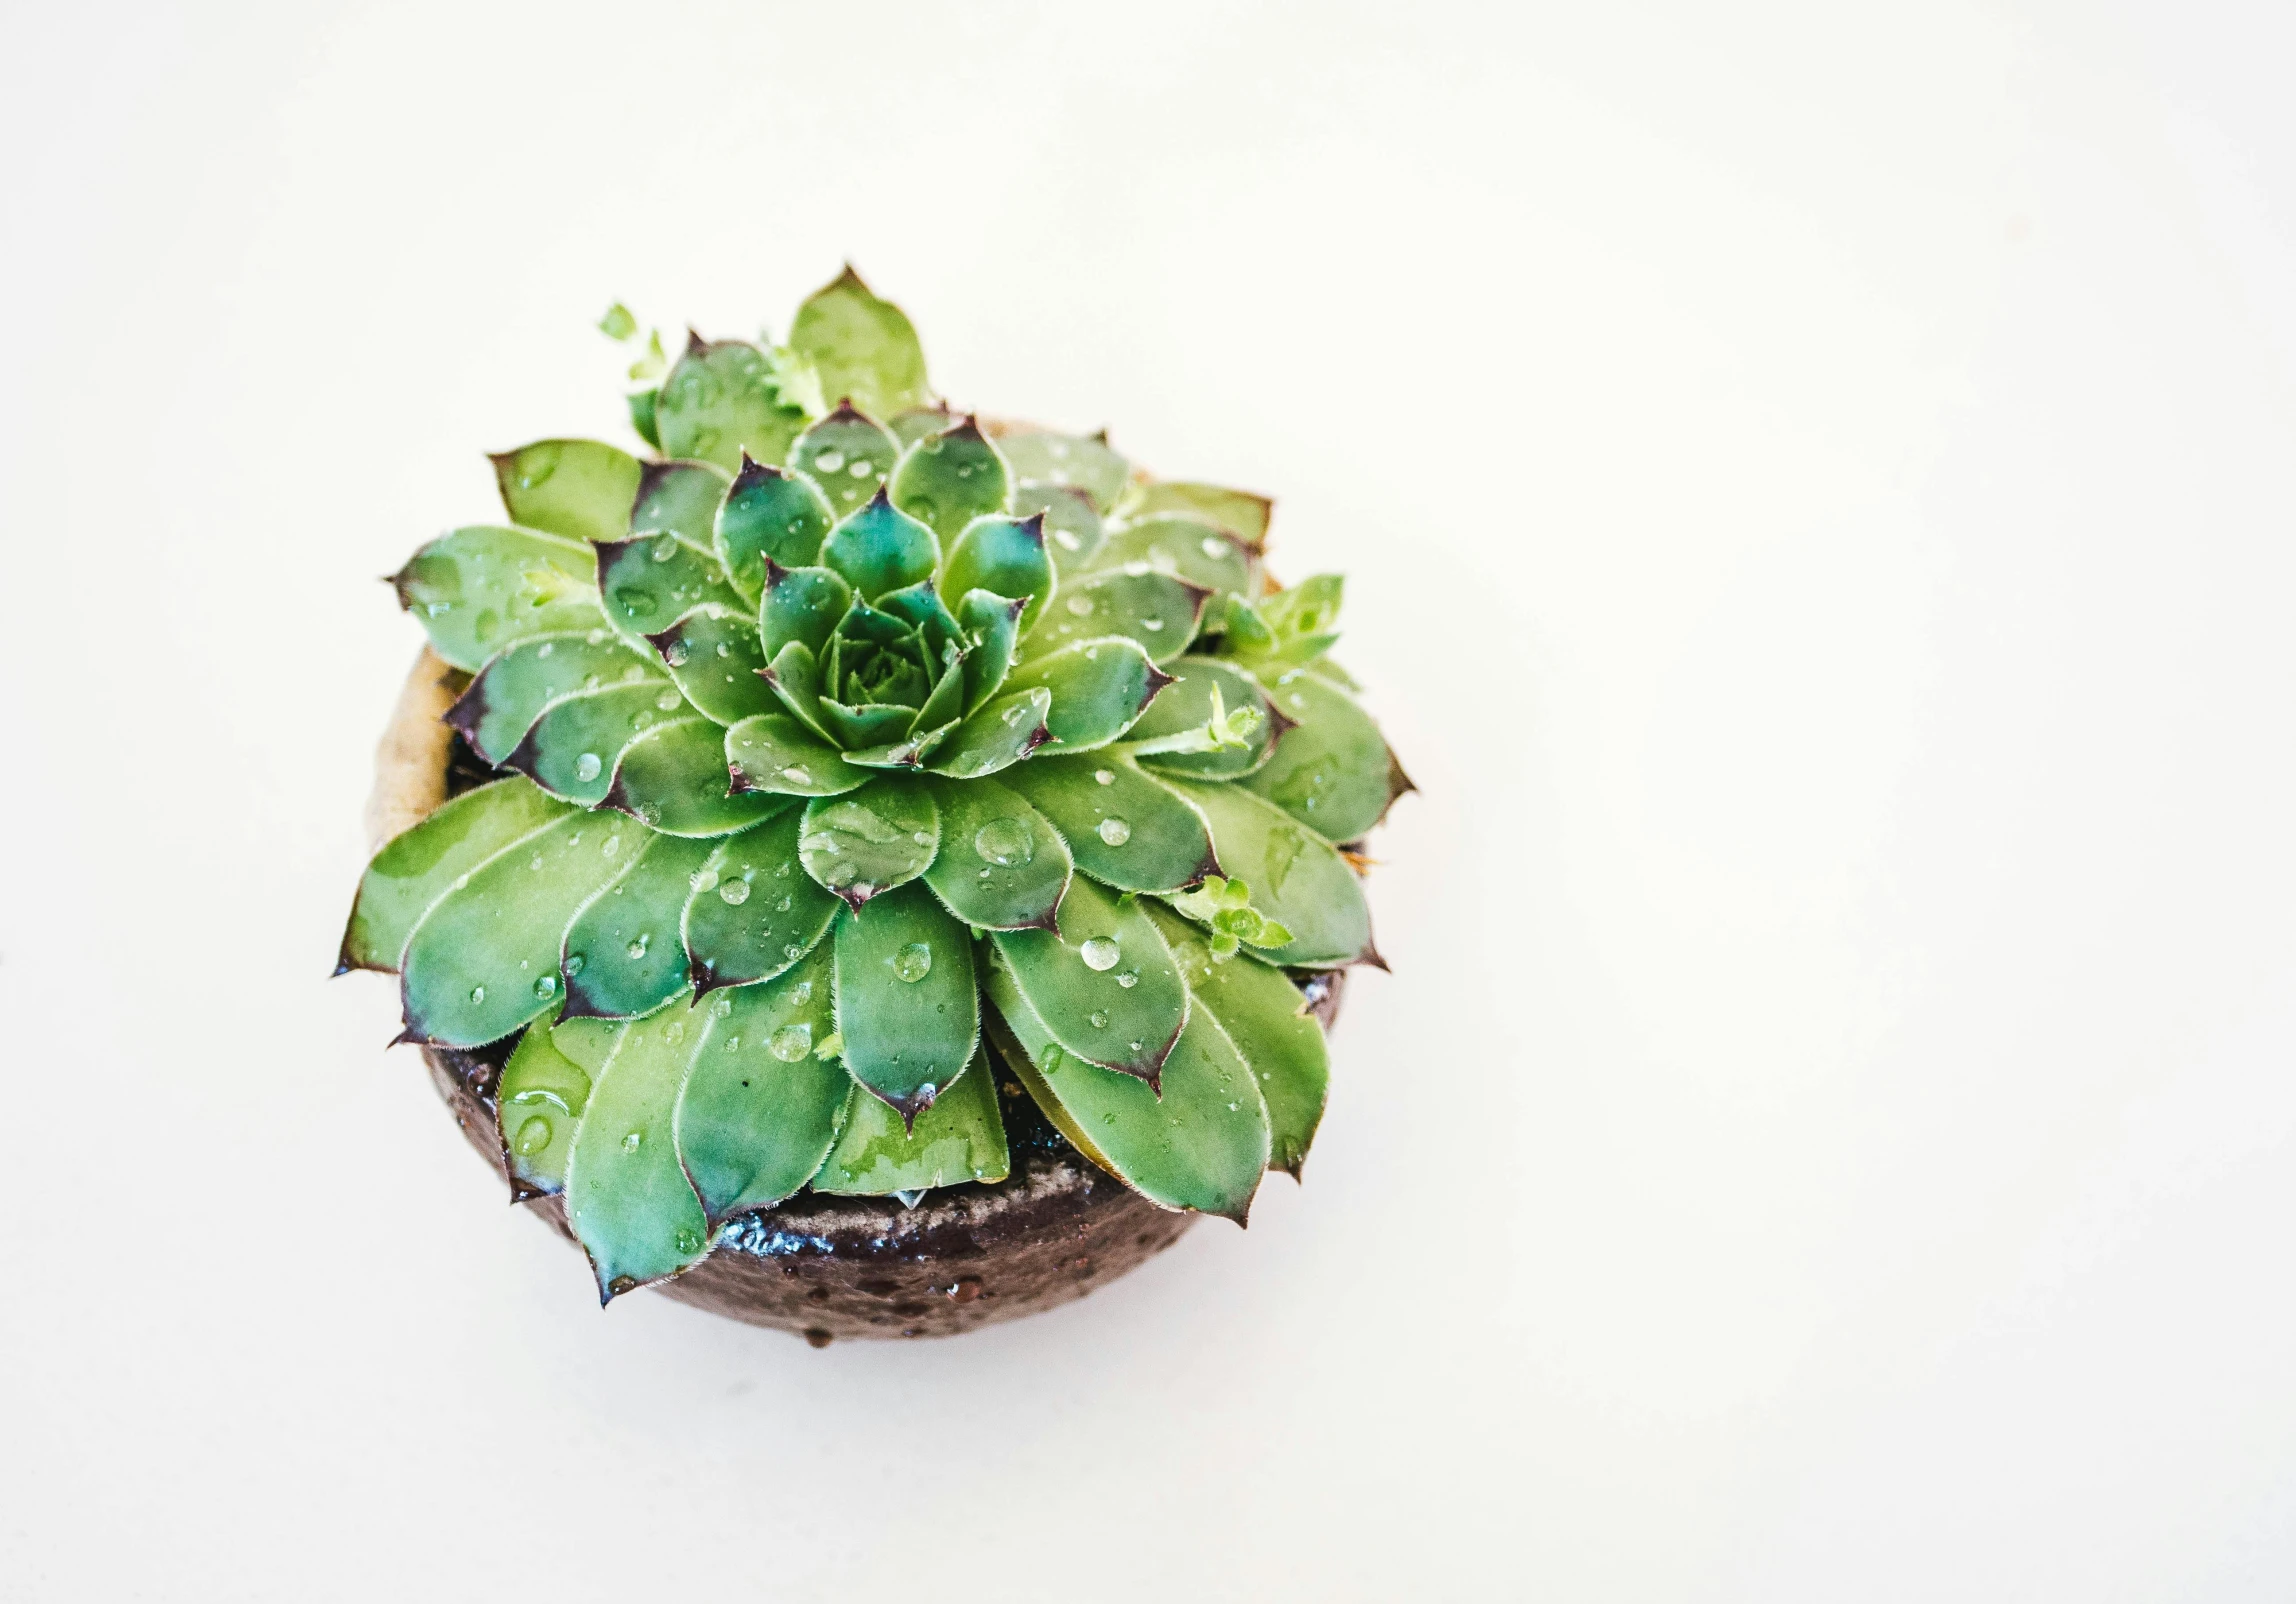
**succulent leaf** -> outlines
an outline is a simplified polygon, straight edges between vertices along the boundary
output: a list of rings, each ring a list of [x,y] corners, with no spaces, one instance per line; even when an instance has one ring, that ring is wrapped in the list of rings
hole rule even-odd
[[[979,1032],[978,994],[969,933],[923,885],[903,885],[839,915],[834,934],[836,1020],[845,1066],[856,1082],[897,1111],[911,1128],[918,1113],[954,1082],[974,1056]]]
[[[1187,990],[1163,937],[1137,904],[1121,899],[1085,878],[1073,878],[1056,914],[1056,928],[991,933],[989,938],[1013,983],[1068,1053],[1154,1083],[1187,1014]]]
[[[648,727],[624,748],[603,805],[624,811],[658,832],[691,837],[717,837],[748,828],[788,806],[788,799],[750,790],[733,790],[725,754],[725,728],[703,718],[687,716]]]
[[[713,851],[714,842],[641,831],[624,851],[631,861],[615,879],[598,890],[567,925],[556,964],[563,977],[564,1017],[629,1018],[644,1015],[688,988],[688,961],[679,932],[680,916],[689,892],[689,881]]]
[[[714,517],[713,531],[716,555],[730,582],[753,604],[762,596],[769,561],[786,570],[816,565],[820,546],[836,519],[827,501],[809,479],[746,459]]]
[[[541,1014],[557,999],[560,938],[577,911],[626,867],[640,827],[618,815],[598,817],[578,812],[566,814],[509,850],[498,851],[432,905],[410,934],[401,965],[402,1009],[409,1034],[416,1040],[461,1047],[477,1046],[503,1038]]]
[[[1193,885],[1220,868],[1204,818],[1193,804],[1119,754],[1066,758],[1042,756],[1016,770],[1004,781],[1048,817],[1068,843],[1078,869],[1102,882],[1128,891],[1163,892]]]
[[[677,692],[664,681],[645,679],[570,694],[551,703],[500,765],[524,774],[551,793],[590,808],[602,803],[612,787],[623,748],[665,714],[659,703],[669,697],[673,710],[681,704]]]
[[[1253,1074],[1208,1010],[1193,1010],[1163,1065],[1160,1087],[1098,1067],[1068,1051],[1008,976],[992,972],[986,985],[1002,1024],[1006,1057],[1050,1119],[1088,1156],[1142,1195],[1167,1208],[1200,1210],[1244,1222],[1270,1155],[1269,1117]]]
[[[1298,967],[1332,967],[1364,960],[1373,954],[1369,914],[1356,873],[1333,846],[1272,803],[1239,786],[1175,781],[1175,788],[1197,805],[1209,823],[1222,870],[1249,883],[1254,905],[1279,922],[1291,935],[1289,942],[1257,954],[1273,964]]]
[[[788,713],[757,715],[725,731],[724,749],[732,790],[812,797],[831,796],[858,789],[872,778],[868,771],[846,763],[838,749],[824,742]]]
[[[625,400],[633,431],[652,448],[660,450],[660,437],[656,412],[659,395],[659,387],[651,387],[627,393]]]
[[[1236,597],[1229,597],[1226,652],[1240,658],[1267,679],[1320,658],[1338,639],[1336,627],[1343,596],[1343,581],[1339,575],[1315,575],[1295,587],[1272,594],[1253,606]]]
[[[1124,492],[1131,472],[1129,463],[1101,438],[1022,430],[1009,432],[998,442],[1017,483],[1076,490],[1086,495],[1101,514],[1113,509]]]
[[[517,850],[569,815],[568,807],[518,776],[483,786],[452,799],[421,822],[390,840],[374,855],[361,880],[341,948],[337,974],[353,969],[397,971],[409,937],[427,912],[462,881],[496,857]]]
[[[1204,520],[1225,530],[1256,551],[1265,541],[1273,503],[1264,496],[1205,484],[1182,482],[1157,482],[1140,487],[1125,511],[1135,521],[1159,514],[1179,514]]]
[[[835,1195],[885,1195],[963,1183],[1001,1181],[1010,1174],[1009,1150],[992,1079],[980,1048],[971,1063],[907,1128],[896,1110],[856,1085],[851,1086],[842,1132],[812,1182],[814,1191]]]
[[[872,418],[844,403],[833,413],[808,427],[790,449],[790,468],[803,475],[820,491],[837,519],[846,518],[870,502],[887,483],[901,454],[900,442]]]
[[[848,265],[840,277],[807,299],[799,308],[790,335],[790,346],[808,358],[817,372],[824,396],[844,397],[874,417],[888,417],[931,404],[925,360],[913,326],[901,309],[875,296]]]
[[[862,600],[873,602],[886,593],[932,579],[940,559],[938,542],[928,527],[896,509],[881,490],[865,505],[844,519],[823,542],[822,563],[845,579]]]
[[[627,528],[608,538],[652,532],[672,532],[703,557],[715,558],[714,527],[717,511],[728,490],[731,475],[713,463],[691,461],[668,461],[644,464],[639,492],[630,510]]]
[[[939,580],[941,596],[956,600],[977,589],[1025,601],[1019,627],[1025,633],[1036,623],[1053,597],[1056,582],[1040,514],[1020,519],[994,514],[974,518],[963,529],[950,549]]]
[[[1015,600],[989,591],[975,590],[965,593],[956,606],[962,636],[970,643],[963,660],[966,712],[976,712],[1001,690],[1015,658],[1019,635],[1019,620],[1026,606],[1025,600]]]
[[[905,450],[927,436],[944,432],[958,423],[957,417],[943,401],[931,406],[911,409],[894,415],[887,420],[886,426],[895,436]]]
[[[1197,518],[1161,514],[1110,529],[1092,564],[1097,572],[1143,565],[1153,571],[1172,574],[1218,593],[1249,597],[1258,583],[1253,554],[1229,533]]]
[[[1242,669],[1214,657],[1182,657],[1169,666],[1174,679],[1128,734],[1128,744],[1143,763],[1155,769],[1199,778],[1236,779],[1264,765],[1283,731],[1289,728],[1259,683]]]
[[[1046,720],[1051,742],[1064,752],[1090,751],[1126,733],[1169,679],[1133,640],[1119,636],[1076,643],[1016,665],[1005,685],[1009,692],[1041,687],[1049,691],[1053,702]]]
[[[724,986],[742,986],[781,975],[821,943],[842,904],[805,875],[797,854],[803,814],[794,808],[760,826],[721,841],[689,882],[680,929],[697,987],[705,993]]]
[[[770,355],[742,341],[705,342],[695,337],[667,375],[655,403],[653,419],[659,446],[672,458],[707,461],[733,472],[745,453],[758,462],[779,466],[806,422],[803,410],[784,402]]]
[[[669,629],[646,637],[689,704],[720,726],[730,726],[749,716],[778,710],[780,703],[764,674],[767,662],[753,616],[718,604],[705,603],[680,617]]]
[[[598,586],[609,622],[635,644],[650,649],[649,634],[661,630],[697,606],[711,604],[746,613],[747,605],[703,546],[696,546],[675,533],[664,532],[596,543]]]
[[[1297,723],[1279,739],[1267,763],[1243,781],[1247,788],[1270,801],[1335,844],[1358,840],[1380,821],[1396,796],[1409,787],[1375,723],[1345,692],[1313,672],[1295,668],[1274,679],[1269,687],[1281,710]]]
[[[619,537],[627,531],[630,511],[640,487],[644,466],[629,454],[597,441],[551,438],[491,457],[503,502],[513,524],[586,542]]]
[[[390,580],[403,607],[420,621],[437,656],[454,667],[475,673],[492,654],[528,637],[597,628],[603,619],[596,585],[597,563],[593,547],[562,535],[496,526],[460,528],[427,544]]]
[[[574,1133],[588,1099],[591,1073],[559,1050],[553,1029],[557,1016],[555,1009],[537,1019],[524,1034],[505,1065],[497,1085],[497,1124],[515,1202],[562,1191]]]
[[[1135,641],[1159,666],[1187,651],[1212,591],[1176,576],[1148,571],[1118,572],[1097,574],[1068,588],[1060,603],[1037,621],[1026,650],[1032,657],[1084,639],[1124,636]]]
[[[501,765],[549,705],[563,697],[608,685],[654,682],[661,678],[660,669],[619,638],[600,629],[590,633],[562,633],[525,639],[493,656],[442,718],[462,734],[476,753],[489,764]]]
[[[956,917],[975,929],[1047,928],[1069,883],[1072,867],[1070,852],[1057,827],[1021,795],[994,780],[980,779],[967,782],[935,782],[930,789],[939,812],[940,846],[923,878]]]
[[[777,661],[785,644],[801,642],[817,659],[853,601],[852,589],[841,576],[822,566],[785,569],[770,560],[765,569],[765,592],[760,613],[762,648],[769,661]]]
[[[852,1082],[837,1062],[818,1057],[813,1050],[833,1029],[830,951],[825,943],[774,981],[718,993],[696,1005],[709,1019],[710,1041],[693,1059],[677,1101],[673,1122],[677,1151],[713,1227],[733,1215],[778,1203],[806,1184],[825,1160],[844,1120]]]
[[[1083,491],[1062,486],[1017,484],[1010,495],[1011,509],[1016,516],[1043,515],[1056,572],[1064,577],[1088,570],[1094,562],[1106,535],[1102,518],[1090,497]]]
[[[565,1198],[569,1225],[591,1259],[603,1303],[624,1292],[679,1273],[704,1256],[710,1244],[709,1221],[679,1161],[673,1128],[678,1096],[692,1062],[707,1040],[706,1020],[690,1021],[685,1005],[674,1003],[624,1028],[593,1083],[577,1124],[566,1169]]]
[[[805,869],[815,882],[858,909],[871,898],[918,877],[931,862],[940,841],[940,820],[931,795],[922,784],[901,777],[877,778],[851,795],[817,798],[806,805],[798,850]]]
[[[903,452],[888,485],[894,505],[933,528],[945,548],[977,517],[1005,512],[1011,481],[1005,461],[970,416],[954,427],[919,440]]]
[[[1025,759],[1049,738],[1048,721],[1053,693],[1041,686],[1002,696],[970,715],[942,742],[925,765],[933,773],[963,779],[977,779],[999,772]]]
[[[1148,911],[1169,943],[1189,985],[1193,1009],[1208,1010],[1243,1057],[1263,1093],[1270,1130],[1270,1166],[1286,1170],[1297,1179],[1325,1108],[1329,1074],[1328,1046],[1323,1031],[1310,1015],[1299,989],[1277,969],[1248,957],[1215,962],[1202,933],[1165,909],[1150,904]]]

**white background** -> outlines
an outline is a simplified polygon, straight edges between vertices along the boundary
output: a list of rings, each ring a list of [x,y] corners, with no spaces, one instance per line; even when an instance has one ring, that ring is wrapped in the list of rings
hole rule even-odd
[[[0,478],[7,759],[0,761],[0,1595],[12,1599],[891,1599],[2284,1600],[2296,1592],[2296,765],[2290,751],[2296,518],[2296,24],[2285,5],[1424,5],[511,6],[7,7],[0,17]],[[1394,977],[1365,976],[1336,1035],[1336,1094],[1303,1189],[1271,1179],[1247,1234],[1216,1221],[1082,1305],[954,1342],[809,1348],[644,1296],[599,1313],[580,1259],[504,1203],[401,1049],[387,982],[324,978],[358,868],[370,748],[419,637],[375,580],[436,530],[492,512],[486,448],[619,426],[616,351],[589,327],[609,299],[722,336],[774,326],[847,256],[917,318],[942,389],[980,409],[1095,428],[1160,471],[1273,491],[1280,569],[1352,574],[1345,652],[1422,787],[1382,838],[1373,898]]]

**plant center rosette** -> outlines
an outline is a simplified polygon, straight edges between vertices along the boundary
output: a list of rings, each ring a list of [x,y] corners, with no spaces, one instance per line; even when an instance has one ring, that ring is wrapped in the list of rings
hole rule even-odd
[[[983,427],[937,403],[909,320],[848,273],[801,306],[786,345],[693,339],[673,364],[651,334],[639,346],[629,413],[653,460],[593,440],[544,440],[494,459],[509,522],[456,529],[423,547],[392,581],[438,657],[469,680],[445,718],[496,779],[464,792],[380,849],[358,889],[341,965],[397,972],[407,1040],[465,1049],[516,1038],[496,1088],[506,1167],[522,1196],[559,1194],[606,1298],[698,1263],[727,1221],[800,1192],[903,1196],[1008,1174],[992,1053],[1084,1156],[1159,1206],[1243,1218],[1267,1168],[1298,1172],[1325,1105],[1326,1045],[1292,975],[1376,959],[1354,851],[1408,782],[1330,654],[1342,587],[1331,575],[1280,590],[1262,566],[1269,503],[1236,490],[1148,479],[1097,437]],[[606,331],[636,341],[636,323],[616,307]]]

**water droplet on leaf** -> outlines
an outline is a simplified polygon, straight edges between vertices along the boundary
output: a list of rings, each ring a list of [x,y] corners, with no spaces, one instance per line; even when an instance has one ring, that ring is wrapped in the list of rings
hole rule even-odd
[[[896,977],[902,981],[912,983],[922,980],[931,971],[933,956],[930,944],[923,942],[913,942],[903,946],[890,962]]]
[[[1119,816],[1111,816],[1100,821],[1096,828],[1096,833],[1105,844],[1112,847],[1122,846],[1128,842],[1132,833],[1129,822]]]

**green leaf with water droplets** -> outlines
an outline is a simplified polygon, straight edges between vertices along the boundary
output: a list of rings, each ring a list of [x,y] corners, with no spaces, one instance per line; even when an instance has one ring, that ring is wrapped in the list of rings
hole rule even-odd
[[[475,673],[492,655],[521,640],[540,635],[589,630],[603,621],[596,586],[597,563],[593,547],[567,537],[528,529],[472,525],[425,544],[391,580],[402,606],[421,623],[437,656],[456,668]]]
[[[1263,1094],[1270,1130],[1270,1166],[1286,1170],[1297,1179],[1325,1108],[1329,1075],[1328,1043],[1299,989],[1279,970],[1245,955],[1215,962],[1202,932],[1168,910],[1152,904],[1147,909],[1167,939],[1189,985],[1193,1008],[1209,1010],[1248,1065]]]
[[[402,1009],[413,1038],[453,1047],[476,1046],[506,1037],[556,1002],[560,938],[577,911],[625,868],[641,828],[623,817],[574,812],[488,859],[428,909],[408,939],[401,971]]]
[[[596,543],[597,579],[608,621],[634,643],[650,648],[647,635],[661,630],[697,606],[713,604],[744,613],[748,607],[713,558],[674,533],[659,533],[617,541]]]
[[[628,1018],[645,1014],[687,989],[688,961],[678,932],[692,877],[709,856],[715,843],[637,830],[622,850],[631,860],[618,877],[595,893],[566,927],[557,964],[563,983],[565,1013],[572,1017]]]
[[[1052,820],[1069,844],[1077,868],[1106,884],[1130,891],[1171,891],[1190,886],[1219,869],[1206,822],[1190,802],[1119,754],[1066,758],[1043,755],[1013,771],[1004,781]]]
[[[930,528],[894,508],[882,492],[836,527],[822,544],[822,564],[846,579],[865,602],[932,578],[940,561],[939,545]]]
[[[579,439],[542,440],[491,458],[504,504],[513,524],[582,541],[617,538],[627,531],[630,511],[640,487],[643,465],[629,454],[601,442]]]
[[[802,812],[793,809],[763,825],[720,842],[691,883],[681,928],[696,984],[703,991],[752,983],[783,973],[821,941],[841,905],[839,900],[813,883],[799,863],[797,843],[802,829]]]
[[[762,595],[769,560],[785,570],[806,567],[816,564],[820,546],[835,521],[829,504],[807,478],[746,460],[716,514],[713,531],[716,554],[731,583],[753,601]]]
[[[957,605],[957,615],[964,638],[970,643],[962,664],[965,677],[965,711],[974,713],[999,693],[1008,675],[1017,650],[1020,620],[1026,601],[1008,598],[989,591],[975,590],[965,593]]]
[[[1268,962],[1293,967],[1334,967],[1367,958],[1372,954],[1370,919],[1358,876],[1333,846],[1268,801],[1239,786],[1174,781],[1175,788],[1195,803],[1208,820],[1223,873],[1250,885],[1251,905],[1292,932],[1289,943],[1260,953]]]
[[[910,1120],[955,1080],[972,1058],[978,1038],[979,1011],[969,931],[922,885],[902,885],[840,914],[834,932],[836,1015],[845,1066],[855,1080]]]
[[[936,748],[925,767],[933,773],[969,780],[1001,772],[1024,759],[1047,739],[1047,720],[1051,704],[1051,692],[1041,686],[997,698],[968,717]]]
[[[982,1049],[977,1048],[972,1062],[907,1129],[896,1111],[857,1085],[851,1085],[843,1132],[812,1182],[813,1191],[835,1195],[881,1196],[972,1182],[995,1183],[1010,1175],[1009,1151],[992,1077]]]
[[[586,1106],[591,1083],[589,1071],[560,1052],[552,1032],[558,1013],[555,1009],[538,1018],[525,1032],[504,1067],[497,1086],[497,1124],[515,1200],[562,1192],[566,1167],[579,1117]]]
[[[973,590],[987,591],[1001,597],[1022,599],[1026,604],[1019,623],[1024,633],[1036,624],[1053,597],[1056,584],[1040,514],[1022,518],[993,515],[977,518],[965,527],[950,550],[938,582],[943,598],[961,598]]]
[[[731,471],[738,468],[743,451],[758,462],[779,465],[806,422],[803,410],[783,403],[770,355],[742,341],[707,342],[692,340],[662,383],[655,405],[654,420],[660,446],[672,458],[708,461]]]
[[[1127,486],[1131,465],[1100,438],[1035,431],[1018,431],[1005,434],[998,442],[1017,482],[1056,488],[1072,488],[1086,495],[1099,512],[1105,513],[1114,507]]]
[[[1048,927],[1071,877],[1072,861],[1060,831],[1022,796],[995,780],[980,779],[964,782],[935,782],[931,789],[940,814],[941,845],[924,878],[956,917],[978,930]]]
[[[1044,515],[1047,543],[1057,574],[1064,579],[1090,569],[1105,538],[1103,521],[1091,498],[1082,491],[1059,486],[1020,484],[1009,495],[1010,509],[1015,516]]]
[[[1255,550],[1264,543],[1272,510],[1272,501],[1256,494],[1197,483],[1157,482],[1141,487],[1124,512],[1134,522],[1156,515],[1176,514],[1199,519],[1232,533]]]
[[[898,307],[875,296],[848,265],[840,277],[810,297],[798,309],[788,343],[813,363],[824,397],[845,398],[874,417],[888,417],[931,404],[924,357],[912,323]]]
[[[488,764],[501,765],[548,706],[562,697],[611,685],[660,682],[663,678],[659,665],[602,627],[586,633],[560,633],[523,640],[492,657],[443,717]]]
[[[1226,650],[1267,679],[1320,658],[1339,639],[1336,627],[1343,602],[1344,582],[1340,575],[1319,573],[1293,587],[1273,593],[1251,607],[1232,597],[1229,606],[1232,616],[1240,609],[1259,629],[1241,628],[1231,616]]]
[[[852,589],[841,576],[824,567],[785,569],[769,563],[760,615],[762,646],[769,661],[777,659],[785,646],[792,642],[802,643],[817,659],[853,602]]]
[[[812,797],[838,795],[869,783],[870,772],[845,763],[838,749],[821,740],[790,714],[776,713],[749,718],[725,731],[724,748],[732,789]]]
[[[604,805],[629,813],[655,830],[678,836],[716,837],[748,828],[788,806],[786,797],[749,790],[735,790],[725,754],[725,727],[697,717],[686,717],[648,728],[625,748],[619,760],[613,785],[603,799]]]
[[[1253,557],[1231,535],[1199,520],[1174,516],[1158,516],[1112,529],[1103,543],[1094,564],[1095,571],[1116,571],[1143,565],[1151,571],[1173,574],[1221,595],[1233,594],[1247,597],[1257,588],[1258,578]]]
[[[761,672],[767,665],[757,626],[748,615],[720,605],[706,603],[684,615],[666,631],[646,637],[689,704],[720,726],[729,726],[751,716],[779,710],[780,703]]]
[[[846,518],[867,504],[885,486],[902,452],[898,441],[872,419],[847,405],[809,427],[791,448],[790,467],[805,476],[820,492],[836,519]]]
[[[696,1012],[708,1018],[709,1039],[694,1057],[679,1096],[673,1124],[680,1159],[712,1223],[776,1203],[804,1186],[826,1158],[843,1122],[852,1082],[837,1062],[817,1057],[812,1049],[833,1031],[831,959],[826,944],[772,982],[720,992],[698,1004]]]
[[[575,693],[552,702],[500,765],[528,776],[553,794],[590,808],[603,801],[611,787],[622,750],[641,733],[669,715],[657,705],[663,697],[677,694],[665,681],[648,679]]]
[[[804,867],[814,881],[857,908],[873,897],[916,878],[931,862],[940,840],[938,811],[923,784],[905,778],[889,776],[876,779],[851,795],[817,798],[806,806],[799,850]]]
[[[830,736],[845,751],[865,751],[894,743],[904,738],[915,720],[916,708],[896,703],[865,703],[853,706],[824,697],[818,705],[819,714]]]
[[[1064,1049],[1053,1030],[1006,977],[991,975],[988,988],[1003,1027],[998,1039],[1006,1057],[1056,1125],[1095,1160],[1135,1190],[1164,1207],[1218,1214],[1243,1223],[1270,1156],[1269,1118],[1255,1077],[1208,1010],[1193,1010],[1163,1066],[1159,1087],[1099,1068]]]
[[[1210,591],[1176,576],[1146,571],[1134,573],[1118,572],[1098,574],[1066,589],[1059,602],[1037,621],[1023,652],[1033,658],[1082,640],[1120,636],[1132,639],[1159,665],[1183,653],[1194,637]]]
[[[728,490],[732,476],[713,463],[689,461],[645,463],[639,492],[631,508],[627,530],[616,533],[672,532],[703,556],[714,558],[714,527],[718,509]]]
[[[568,1223],[591,1260],[603,1301],[681,1272],[705,1255],[710,1245],[709,1221],[679,1162],[673,1129],[677,1099],[696,1051],[705,1041],[704,1021],[688,1020],[689,1009],[675,1003],[626,1028],[595,1078],[575,1133],[566,1170],[565,1194]]]
[[[1137,905],[1129,905],[1087,878],[1073,878],[1057,912],[1057,929],[990,933],[990,937],[1011,980],[1066,1051],[1108,1068],[1153,1081],[1178,1035],[1187,1010],[1187,994],[1175,962],[1160,933]]]
[[[1168,680],[1134,641],[1123,637],[1080,642],[1017,664],[1006,683],[1008,692],[1040,687],[1050,691],[1053,703],[1046,720],[1051,742],[1064,752],[1088,751],[1111,742],[1131,727]]]
[[[1312,672],[1295,668],[1274,679],[1269,688],[1280,710],[1298,722],[1280,738],[1268,762],[1243,783],[1248,787],[1335,844],[1357,840],[1381,820],[1396,796],[1410,786],[1376,724],[1344,691]]]
[[[341,948],[337,974],[352,969],[397,971],[409,937],[425,914],[463,879],[499,854],[514,851],[569,813],[567,806],[518,776],[465,792],[387,843],[374,855],[361,880]]]
[[[1143,764],[1157,770],[1198,778],[1233,779],[1248,774],[1266,762],[1281,732],[1288,727],[1255,679],[1240,668],[1216,658],[1187,655],[1167,665],[1175,680],[1160,693],[1152,706],[1128,733],[1127,740]],[[1208,750],[1155,749],[1158,743],[1181,742],[1207,727],[1217,710],[1221,743]]]
[[[933,528],[945,547],[977,517],[1005,512],[1010,481],[1004,460],[969,416],[954,427],[916,442],[903,453],[888,486],[893,504]]]

